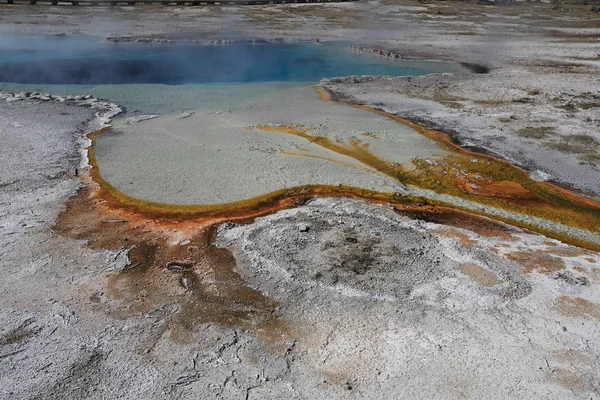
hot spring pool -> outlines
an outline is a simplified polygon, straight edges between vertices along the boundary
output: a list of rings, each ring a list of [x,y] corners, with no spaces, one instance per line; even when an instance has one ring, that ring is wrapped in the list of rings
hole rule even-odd
[[[0,38],[0,82],[46,85],[162,84],[277,82],[316,82],[325,77],[356,75],[398,75],[413,76],[447,71],[449,66],[439,63],[398,62],[379,57],[348,51],[349,43],[334,43],[316,44],[304,42],[291,43],[279,42],[258,44],[242,41],[224,45],[132,43],[113,43],[86,38],[14,38]]]
[[[358,146],[390,163],[410,167],[410,160],[416,157],[436,157],[444,152],[438,145],[406,126],[376,113],[349,106],[324,102],[311,86],[326,77],[354,75],[420,75],[451,70],[450,66],[439,63],[407,63],[349,51],[347,43],[259,43],[238,42],[226,45],[174,44],[117,44],[86,38],[2,38],[0,46],[0,89],[15,91],[42,91],[60,95],[88,93],[124,106],[127,112],[114,120],[112,129],[98,136],[95,151],[102,176],[122,192],[145,200],[175,204],[207,204],[224,203],[254,197],[288,187],[311,184],[348,185],[377,191],[394,192],[398,187],[398,182],[351,157],[325,148],[303,137],[260,127],[286,125],[302,126],[312,136],[324,136],[343,146]],[[139,120],[142,115],[152,115],[152,119]]]

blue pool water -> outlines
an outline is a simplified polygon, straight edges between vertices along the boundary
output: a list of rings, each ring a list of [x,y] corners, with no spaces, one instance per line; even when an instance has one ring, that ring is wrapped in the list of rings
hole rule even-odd
[[[49,85],[165,84],[271,82],[315,82],[326,77],[357,75],[370,75],[415,76],[430,73],[448,71],[448,66],[432,63],[422,64],[402,62],[349,51],[348,44],[340,43],[315,44],[309,43],[275,43],[253,44],[245,42],[223,45],[126,43],[116,44],[101,40],[82,38],[15,38],[0,39],[0,82]]]

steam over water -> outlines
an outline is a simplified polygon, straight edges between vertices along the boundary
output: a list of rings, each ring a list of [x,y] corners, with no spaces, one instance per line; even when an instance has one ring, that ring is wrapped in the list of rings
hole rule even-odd
[[[240,42],[225,45],[124,43],[120,44],[84,39],[65,38],[61,39],[21,39],[0,40],[0,82],[7,82],[31,84],[86,85],[156,83],[169,84],[255,82],[279,81],[314,82],[326,77],[354,75],[407,75],[412,76],[444,70],[438,65],[410,65],[374,56],[349,52],[345,44],[279,43],[267,43],[255,44]]]

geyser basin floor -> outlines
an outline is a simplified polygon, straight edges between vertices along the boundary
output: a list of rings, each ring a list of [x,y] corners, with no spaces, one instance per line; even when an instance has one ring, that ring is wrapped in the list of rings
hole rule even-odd
[[[444,154],[444,150],[431,140],[418,134],[411,128],[374,113],[347,106],[325,102],[318,98],[314,88],[284,86],[270,83],[266,84],[216,86],[196,86],[205,98],[196,108],[163,115],[153,119],[135,122],[129,118],[116,120],[113,130],[97,136],[95,150],[102,176],[122,192],[144,200],[174,204],[210,204],[232,202],[258,196],[285,188],[311,184],[346,185],[384,192],[397,192],[400,188],[397,181],[354,159],[329,150],[300,137],[256,128],[262,125],[301,125],[311,129],[311,135],[322,135],[334,141],[345,144],[353,142],[391,163],[406,165],[415,157],[428,158]],[[222,99],[214,106],[212,99]]]
[[[334,74],[388,73],[398,75],[416,75],[434,72],[437,68],[406,68],[405,64],[352,53],[335,44],[323,46],[283,43],[256,46],[239,43],[232,46],[117,46],[98,43],[81,45],[69,41],[48,41],[48,46],[9,50],[2,54],[0,78],[21,83],[12,87],[26,88],[25,82],[38,82],[55,93],[90,91],[127,106],[129,113],[115,124],[120,135],[104,136],[115,140],[109,150],[102,149],[108,142],[98,144],[98,166],[114,169],[93,175],[122,205],[183,216],[212,210],[224,217],[227,212],[269,207],[283,199],[310,195],[349,195],[381,201],[427,202],[453,206],[491,216],[585,246],[598,248],[599,208],[597,204],[551,185],[533,181],[529,175],[508,163],[459,149],[443,133],[424,130],[415,124],[396,124],[394,116],[371,113],[372,109],[351,108],[320,102],[309,89],[293,84],[263,83],[270,81],[307,81]],[[227,87],[196,84],[221,81],[235,83]],[[163,86],[156,83],[192,83],[179,86]],[[29,89],[44,90],[42,85],[30,84]],[[434,140],[430,142],[417,135],[415,130]],[[125,82],[143,83],[139,85],[113,85]],[[83,86],[74,84],[97,84],[101,86]],[[114,157],[111,163],[102,157]],[[136,181],[144,185],[135,188]]]
[[[127,204],[176,213],[215,212],[226,216],[226,210],[247,210],[260,205],[275,204],[279,199],[305,195],[349,195],[381,201],[398,202],[397,192],[408,201],[423,201],[452,206],[490,216],[590,248],[598,248],[598,204],[574,195],[554,186],[532,180],[526,172],[497,159],[465,151],[452,144],[444,134],[397,121],[391,116],[368,109],[332,103],[318,97],[312,88],[282,87],[276,84],[255,84],[251,85],[197,87],[207,96],[203,108],[152,118],[142,115],[117,121],[115,131],[121,134],[103,134],[97,137],[97,151],[102,177],[119,190],[111,192]],[[307,185],[330,185],[314,193]],[[214,108],[211,98],[218,99],[219,108]],[[124,193],[144,201],[124,197],[119,193]],[[168,205],[197,205],[181,208]]]
[[[525,399],[547,394],[566,399],[573,393],[592,396],[598,367],[588,361],[598,359],[599,255],[453,211],[461,227],[409,221],[389,208],[351,200],[326,199],[264,218],[244,227],[220,230],[220,243],[234,247],[235,260],[227,250],[213,247],[210,234],[203,227],[215,221],[171,220],[120,213],[84,189],[65,206],[64,201],[77,190],[78,180],[67,173],[77,160],[56,170],[54,160],[66,158],[77,141],[70,133],[92,115],[75,113],[70,104],[29,101],[0,102],[0,131],[11,136],[18,125],[33,146],[18,146],[0,175],[23,166],[21,160],[33,159],[17,181],[0,189],[0,202],[7,206],[0,213],[0,265],[5,273],[0,283],[2,334],[4,341],[0,366],[0,392],[7,398],[90,398],[99,393],[106,398],[148,398],[216,396],[225,387],[224,399],[244,399],[248,387],[261,383],[252,398],[295,398],[300,393],[317,400],[348,397],[348,381],[361,390],[354,396],[369,399],[396,398],[401,390],[437,398],[451,393],[461,397],[463,387],[476,397],[500,397],[515,387]],[[192,259],[195,268],[177,272],[164,268],[168,261]],[[437,219],[453,226],[446,216],[417,207],[413,216]],[[405,265],[394,263],[397,253],[415,275],[402,273]],[[357,260],[374,267],[353,273]],[[535,272],[522,274],[521,265],[532,266]],[[66,210],[51,232],[58,210]],[[589,286],[567,283],[576,279],[589,282]],[[341,273],[338,285],[332,283],[333,273]],[[38,141],[48,135],[54,146]],[[332,272],[318,274],[329,262]],[[311,227],[307,233],[299,230],[300,223]],[[467,375],[468,385],[455,386]],[[431,265],[418,265],[423,259],[432,261]],[[567,389],[554,382],[568,382]],[[50,169],[55,178],[45,178]]]

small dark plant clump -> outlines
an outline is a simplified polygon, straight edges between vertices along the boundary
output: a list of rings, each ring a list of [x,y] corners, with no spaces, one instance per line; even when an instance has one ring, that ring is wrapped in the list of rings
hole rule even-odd
[[[583,161],[590,163],[597,164],[595,163],[600,163],[600,153],[596,151],[592,150],[591,150],[579,156],[578,158]]]
[[[600,144],[596,139],[591,136],[583,134],[577,134],[575,135],[568,135],[562,136],[562,141],[558,142],[550,142],[546,143],[546,146],[565,153],[588,154],[592,158]]]
[[[526,127],[516,131],[517,135],[528,138],[539,139],[547,137],[555,132],[554,128],[549,126],[543,126],[539,127]]]

